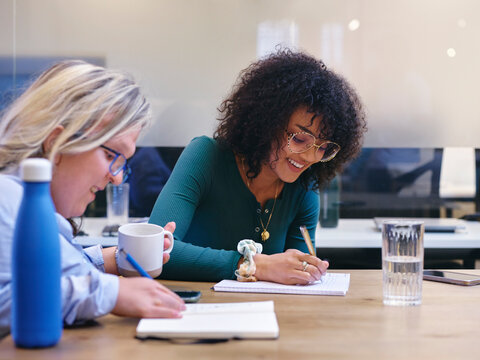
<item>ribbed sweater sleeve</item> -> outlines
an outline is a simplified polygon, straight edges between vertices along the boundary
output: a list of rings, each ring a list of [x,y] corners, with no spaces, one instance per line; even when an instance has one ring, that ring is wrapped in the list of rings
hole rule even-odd
[[[202,244],[208,245],[208,238],[200,238],[205,235],[200,235],[196,245],[182,241],[189,228],[196,210],[204,197],[212,190],[212,183],[218,159],[218,150],[214,140],[207,137],[194,138],[181,154],[169,179],[159,196],[152,211],[149,222],[163,226],[170,221],[175,221],[176,229],[174,233],[175,241],[170,260],[163,268],[161,278],[168,279],[202,281],[215,281],[234,278],[234,273],[241,255],[234,251],[221,250],[198,246]],[[213,222],[216,215],[212,214]]]
[[[310,235],[314,249],[315,247],[315,234],[319,216],[320,206],[318,192],[311,190],[304,192],[300,204],[298,212],[297,212],[293,221],[289,227],[287,236],[285,249],[294,248],[305,252],[309,252],[299,229],[301,225],[305,225]]]

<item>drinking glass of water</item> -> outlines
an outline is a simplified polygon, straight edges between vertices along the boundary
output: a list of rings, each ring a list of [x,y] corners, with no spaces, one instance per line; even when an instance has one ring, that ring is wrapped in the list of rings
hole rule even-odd
[[[421,221],[398,220],[394,221],[384,221],[382,231],[382,258],[383,280],[383,303],[386,305],[409,306],[421,304],[422,296],[423,263],[424,257],[424,247],[423,243],[424,225]]]
[[[116,185],[109,183],[106,188],[107,208],[107,221],[108,225],[122,225],[128,223],[129,207],[129,184],[125,183],[118,185]]]

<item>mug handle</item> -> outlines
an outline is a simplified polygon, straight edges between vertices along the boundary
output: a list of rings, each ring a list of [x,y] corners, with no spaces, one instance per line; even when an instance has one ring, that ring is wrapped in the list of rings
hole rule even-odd
[[[173,235],[170,231],[166,230],[164,230],[164,236],[167,236],[170,240],[170,244],[169,248],[164,250],[164,253],[170,253],[172,251],[174,244],[174,239]]]

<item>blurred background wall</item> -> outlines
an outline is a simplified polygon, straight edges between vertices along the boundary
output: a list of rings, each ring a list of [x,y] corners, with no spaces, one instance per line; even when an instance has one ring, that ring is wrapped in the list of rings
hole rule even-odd
[[[477,85],[479,81],[480,36],[480,2],[475,0],[154,0],[0,0],[0,71],[4,82],[19,88],[25,85],[25,80],[17,69],[25,59],[74,58],[99,58],[108,67],[120,68],[131,72],[144,88],[153,105],[155,121],[152,129],[140,139],[140,146],[185,146],[192,137],[204,134],[211,136],[216,125],[217,107],[230,90],[240,70],[281,44],[305,51],[325,61],[326,65],[347,77],[360,94],[366,106],[369,126],[365,147],[439,147],[456,146],[479,147],[480,113]]]

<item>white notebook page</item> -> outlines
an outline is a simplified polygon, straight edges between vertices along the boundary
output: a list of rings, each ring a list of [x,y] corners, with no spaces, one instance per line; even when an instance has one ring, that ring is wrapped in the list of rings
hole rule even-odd
[[[279,329],[275,314],[273,301],[256,302],[201,304],[187,304],[187,308],[183,313],[183,317],[179,319],[141,319],[136,330],[137,337],[142,338],[154,337],[165,338],[212,338],[216,339],[235,338],[252,338],[273,339],[278,337]]]
[[[231,280],[223,280],[215,285],[214,286],[214,291],[237,292],[272,293],[294,294],[315,295],[345,295],[349,288],[350,274],[342,273],[328,273],[323,276],[321,280],[307,285],[287,285],[264,281],[250,282],[242,282]]]
[[[198,314],[217,313],[215,314],[224,313],[241,313],[264,312],[274,312],[274,301],[257,301],[255,302],[249,302],[227,303],[206,303],[186,304],[186,310],[182,312],[185,316],[186,314],[190,315]]]

